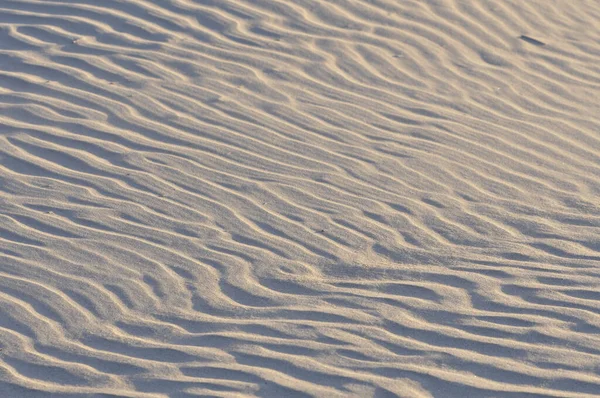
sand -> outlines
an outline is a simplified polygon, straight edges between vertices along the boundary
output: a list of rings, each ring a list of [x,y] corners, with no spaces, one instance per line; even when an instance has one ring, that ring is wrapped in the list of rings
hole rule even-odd
[[[600,397],[600,3],[595,0],[319,0],[2,0],[0,8],[0,397],[283,397],[444,397]]]

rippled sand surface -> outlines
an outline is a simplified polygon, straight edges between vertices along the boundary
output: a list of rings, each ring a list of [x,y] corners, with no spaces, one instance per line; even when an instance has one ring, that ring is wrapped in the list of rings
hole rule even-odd
[[[0,396],[8,398],[116,397],[171,398],[198,397],[467,398],[600,397],[600,3],[595,0],[319,0],[4,0],[0,2]]]

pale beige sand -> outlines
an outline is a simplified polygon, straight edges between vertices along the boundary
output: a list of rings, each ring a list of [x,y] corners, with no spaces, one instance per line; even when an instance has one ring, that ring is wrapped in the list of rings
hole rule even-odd
[[[0,8],[0,397],[461,397],[600,397],[600,3],[596,0],[61,0],[2,0]]]

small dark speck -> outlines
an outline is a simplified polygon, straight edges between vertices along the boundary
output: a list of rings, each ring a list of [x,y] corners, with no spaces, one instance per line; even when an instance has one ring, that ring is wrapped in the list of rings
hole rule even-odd
[[[522,36],[521,34],[520,39],[534,45],[539,46],[543,46],[546,44],[542,42],[530,37],[523,35]]]

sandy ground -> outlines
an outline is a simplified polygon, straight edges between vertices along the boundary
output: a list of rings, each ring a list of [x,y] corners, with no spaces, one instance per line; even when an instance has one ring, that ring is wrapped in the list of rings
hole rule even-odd
[[[600,397],[600,3],[596,0],[293,0],[1,0],[0,5],[0,397],[17,397],[291,397],[460,397]]]

